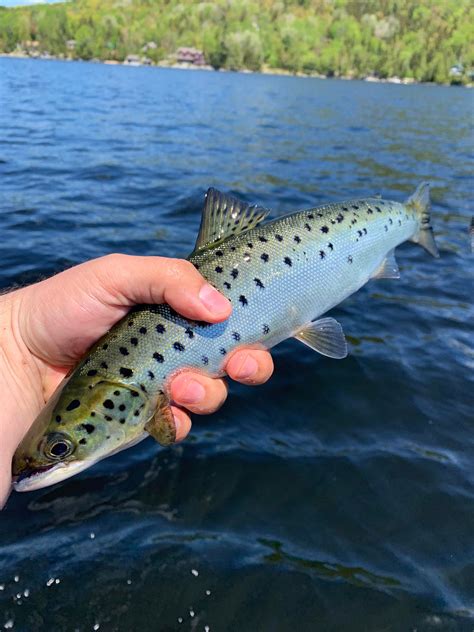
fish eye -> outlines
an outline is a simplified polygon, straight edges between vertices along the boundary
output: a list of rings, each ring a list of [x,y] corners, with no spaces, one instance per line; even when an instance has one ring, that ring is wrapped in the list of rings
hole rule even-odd
[[[49,459],[55,461],[65,458],[74,452],[75,446],[66,436],[60,433],[52,433],[46,437],[46,440],[43,449],[45,456]]]

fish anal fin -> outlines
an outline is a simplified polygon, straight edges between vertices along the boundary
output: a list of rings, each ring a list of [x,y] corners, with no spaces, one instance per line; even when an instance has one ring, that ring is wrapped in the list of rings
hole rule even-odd
[[[328,357],[339,359],[347,357],[347,345],[342,327],[338,321],[331,317],[327,317],[310,323],[306,325],[294,335],[295,338],[319,353]]]
[[[400,279],[400,272],[395,257],[394,250],[391,250],[387,255],[379,266],[374,272],[371,276],[372,279]]]
[[[145,425],[145,431],[149,434],[161,445],[166,446],[173,444],[176,440],[176,428],[168,397],[164,394],[160,396],[154,415]]]
[[[253,228],[266,218],[269,212],[267,209],[254,205],[250,205],[210,187],[206,194],[204,207],[202,215],[200,228],[193,255],[197,251],[220,242],[227,238],[244,232]]]

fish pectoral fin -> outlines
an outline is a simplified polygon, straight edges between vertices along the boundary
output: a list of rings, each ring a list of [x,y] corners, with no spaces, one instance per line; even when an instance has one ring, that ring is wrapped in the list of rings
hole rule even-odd
[[[202,214],[200,229],[195,246],[194,254],[198,251],[222,241],[227,238],[244,232],[258,225],[269,214],[269,210],[255,205],[250,205],[218,191],[210,187],[206,194],[204,208]]]
[[[176,442],[176,429],[173,416],[171,409],[169,400],[167,396],[164,394],[159,397],[158,403],[153,416],[145,425],[145,429],[160,445],[167,446]]]
[[[294,337],[322,355],[337,359],[341,359],[347,357],[347,345],[342,327],[338,321],[331,317],[327,317],[310,323],[304,326]]]
[[[391,250],[387,255],[378,268],[374,272],[371,276],[372,279],[400,279],[400,272],[395,257],[394,250]]]

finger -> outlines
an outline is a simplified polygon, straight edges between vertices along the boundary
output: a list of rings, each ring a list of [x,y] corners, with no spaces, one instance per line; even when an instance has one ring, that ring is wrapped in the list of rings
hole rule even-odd
[[[192,425],[191,419],[187,413],[183,410],[175,406],[170,406],[173,414],[176,430],[176,436],[175,443],[182,441],[189,433],[191,429]]]
[[[272,357],[268,351],[251,349],[238,349],[227,362],[226,371],[231,378],[242,383],[249,385],[257,385],[266,382],[272,375],[274,368]]]
[[[189,372],[181,372],[172,380],[170,388],[171,395],[173,402],[197,414],[210,414],[220,408],[227,398],[227,387],[223,379],[214,379],[197,373]]]
[[[191,263],[183,260],[154,257],[135,257],[124,255],[110,255],[77,266],[41,282],[18,291],[19,297],[18,321],[21,337],[31,352],[50,363],[58,365],[70,365],[117,322],[136,303],[168,303],[177,311],[190,319],[218,322],[228,317],[231,310],[229,301],[205,281]]]
[[[231,309],[230,302],[207,282],[189,261],[178,259],[169,259],[161,257],[134,257],[123,255],[113,255],[93,263],[99,267],[101,260],[99,275],[103,282],[106,290],[117,297],[120,304],[151,303],[167,303],[185,317],[214,323],[222,321],[230,315]]]

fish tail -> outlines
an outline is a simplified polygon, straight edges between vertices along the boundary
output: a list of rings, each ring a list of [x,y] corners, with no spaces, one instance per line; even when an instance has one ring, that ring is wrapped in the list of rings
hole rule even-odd
[[[430,221],[431,203],[429,193],[429,183],[423,182],[418,186],[416,190],[408,199],[406,203],[407,207],[414,210],[419,219],[419,228],[410,240],[419,244],[434,257],[438,258],[439,254],[437,246],[435,241],[432,227]]]

